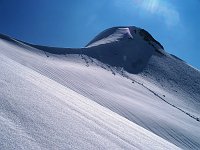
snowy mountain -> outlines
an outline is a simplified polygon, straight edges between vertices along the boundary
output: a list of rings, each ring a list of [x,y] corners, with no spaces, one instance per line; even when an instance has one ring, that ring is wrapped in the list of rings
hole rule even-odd
[[[199,149],[200,145],[200,72],[175,56],[168,54],[160,43],[153,38],[147,31],[133,26],[126,27],[116,27],[108,29],[99,34],[83,48],[76,49],[68,48],[58,48],[35,45],[23,42],[4,35],[0,35],[0,116],[0,149]]]

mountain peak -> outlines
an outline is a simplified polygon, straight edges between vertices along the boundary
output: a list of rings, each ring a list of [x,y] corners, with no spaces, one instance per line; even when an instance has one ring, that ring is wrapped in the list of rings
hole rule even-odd
[[[133,26],[118,26],[120,27],[115,27],[109,28],[105,30],[99,34],[91,41],[85,46],[87,47],[91,47],[109,43],[122,41],[128,39],[133,39],[133,40],[138,38],[139,37],[141,38],[150,44],[154,46],[158,49],[163,49],[164,51],[164,47],[157,41],[152,37],[150,33],[149,34],[146,30]]]
[[[148,62],[149,58],[155,53],[158,52],[162,54],[164,54],[163,46],[158,42],[146,31],[144,29],[138,28],[134,26],[122,26],[120,27],[113,27],[105,30],[98,35],[90,42],[86,45],[86,50],[83,51],[83,54],[96,58],[99,60],[112,66],[122,67],[127,71],[133,73],[138,73],[142,71]]]

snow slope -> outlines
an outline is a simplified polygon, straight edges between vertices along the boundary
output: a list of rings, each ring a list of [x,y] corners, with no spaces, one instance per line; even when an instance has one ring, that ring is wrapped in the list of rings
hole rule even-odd
[[[0,139],[0,148],[3,149],[79,149],[178,149],[177,147],[152,133],[144,129],[111,111],[95,103],[87,98],[49,78],[40,74],[37,72],[9,58],[3,54],[0,54],[0,66],[1,70],[0,79],[0,122],[1,126]],[[13,48],[19,49],[14,46]]]
[[[178,149],[178,148],[166,141],[146,130],[107,109],[104,108],[83,96],[40,74],[28,68],[23,66],[8,58],[2,55],[0,56],[1,76],[1,117],[1,128],[0,137],[1,149]]]
[[[1,35],[0,45],[1,75],[0,79],[1,97],[1,136],[0,144],[6,149],[11,149],[17,146],[22,149],[28,147],[34,149],[40,148],[55,149],[77,148],[94,149],[98,148],[107,149],[135,149],[139,148],[144,149],[174,149],[178,147],[185,149],[198,149],[200,146],[200,124],[199,120],[200,80],[200,73],[182,61],[166,53],[163,49],[162,45],[155,40],[150,34],[143,30],[135,27],[116,27],[104,31],[88,44],[86,48],[76,49],[70,49],[39,46],[21,42],[5,36]]]

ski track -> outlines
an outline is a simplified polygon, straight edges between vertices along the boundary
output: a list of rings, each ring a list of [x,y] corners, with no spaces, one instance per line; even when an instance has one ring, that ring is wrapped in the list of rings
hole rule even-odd
[[[153,94],[160,99],[171,106],[177,109],[185,114],[195,120],[199,122],[200,122],[200,119],[194,115],[193,115],[182,109],[167,101],[163,98],[160,96],[155,92],[146,86],[142,83],[139,82],[135,80],[130,78],[131,77],[125,76],[124,75],[124,74],[121,76],[127,77],[126,78],[131,80],[131,81],[135,82],[143,87]]]

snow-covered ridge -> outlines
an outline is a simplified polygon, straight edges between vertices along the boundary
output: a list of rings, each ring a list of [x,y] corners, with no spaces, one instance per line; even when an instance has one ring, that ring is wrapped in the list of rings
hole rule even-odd
[[[72,130],[77,129],[86,121],[89,125],[89,129],[99,127],[93,126],[90,121],[85,120],[78,122],[79,114],[74,118],[70,111],[68,111],[56,104],[56,109],[53,102],[60,101],[66,101],[67,104],[66,109],[71,108],[71,102],[78,105],[74,110],[78,108],[95,111],[98,119],[104,112],[103,121],[113,125],[119,125],[115,119],[120,117],[128,119],[132,123],[131,127],[135,128],[135,123],[171,143],[183,149],[198,149],[200,146],[200,125],[199,121],[200,107],[200,73],[179,59],[165,52],[160,44],[154,41],[150,35],[144,31],[140,34],[141,29],[133,27],[117,27],[106,30],[89,43],[89,47],[76,49],[48,47],[30,44],[13,39],[5,36],[1,36],[0,41],[1,75],[0,82],[1,94],[1,113],[2,121],[6,121],[2,129],[9,127],[15,127],[17,132],[11,132],[10,137],[7,130],[1,134],[6,135],[4,139],[10,138],[17,143],[14,135],[29,133],[23,139],[18,146],[24,147],[23,142],[35,141],[35,145],[43,149],[51,143],[54,148],[61,149],[61,146],[67,146],[70,142],[72,147],[76,145],[86,148],[106,148],[102,144],[109,131],[116,131],[117,128],[106,128],[107,133],[103,132],[100,133],[101,140],[92,140],[94,136],[99,136],[95,129],[88,133],[90,138],[85,139],[84,136],[78,136],[84,132],[77,133]],[[137,131],[130,130],[130,135],[118,134],[125,129],[120,127],[119,132],[113,132],[133,144],[130,138],[140,143],[137,148],[141,148],[140,144],[144,144],[143,149],[155,149],[156,142],[150,138],[154,135],[142,143],[133,137]],[[109,148],[126,148],[127,145],[122,142],[117,141],[120,145],[116,145],[111,141],[116,141],[115,137],[108,138],[112,147]],[[112,120],[107,122],[105,118],[111,111],[119,114]],[[17,120],[13,116],[17,115],[22,123],[31,121],[34,126],[18,124]],[[61,139],[70,134],[77,138],[77,144],[73,143],[74,139]],[[168,148],[175,149],[161,140],[157,139],[157,141],[161,141],[157,148],[161,150],[163,143],[169,146]],[[36,110],[41,113],[41,117],[31,117],[30,113],[34,114]],[[71,117],[73,128],[67,124],[69,121],[67,115]],[[98,102],[93,108],[90,108],[90,101]],[[61,134],[62,129],[65,126],[73,131],[67,130]],[[143,134],[139,138],[150,134],[142,130]],[[53,110],[60,113],[53,115],[49,112]],[[53,130],[55,133],[42,132],[44,130]],[[102,106],[111,110],[100,111]],[[148,141],[152,141],[151,146],[144,145]],[[86,99],[88,107],[82,106]],[[50,108],[42,107],[47,105],[52,104]],[[36,104],[40,98],[44,101]],[[64,94],[63,99],[59,93],[60,92]],[[16,93],[17,97],[15,98],[12,93]],[[30,103],[32,107],[28,113]],[[5,119],[6,114],[10,120]],[[35,86],[30,85],[30,80]],[[65,96],[72,95],[69,99]],[[24,104],[25,98],[28,104]],[[26,88],[20,89],[21,85]],[[5,105],[7,109],[2,109]],[[7,140],[3,140],[8,145]],[[80,105],[78,100],[82,101]],[[13,121],[14,123],[6,124]],[[32,96],[32,100],[28,99]],[[52,118],[47,116],[55,116]],[[58,120],[61,116],[62,120]],[[59,126],[54,124],[62,124]],[[58,133],[55,129],[59,129]],[[43,142],[39,142],[41,138]],[[20,80],[18,77],[20,73]]]
[[[90,56],[99,60],[112,66],[124,68],[126,71],[133,73],[138,73],[142,71],[147,64],[150,57],[156,52],[163,54],[165,54],[163,46],[152,37],[148,32],[142,29],[132,26],[129,27],[116,27],[110,28],[102,32],[98,35],[84,48],[73,49],[69,48],[61,48],[49,47],[34,45],[28,43],[20,42],[22,44],[29,45],[32,47],[43,50],[45,52],[56,54],[84,54]],[[19,44],[19,40],[17,43],[14,39],[9,38],[9,40],[13,40],[17,44]],[[2,37],[8,39],[8,37],[2,35]]]

